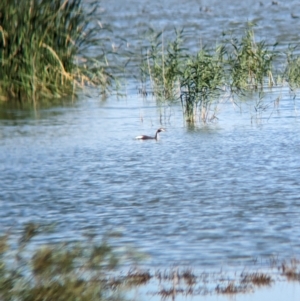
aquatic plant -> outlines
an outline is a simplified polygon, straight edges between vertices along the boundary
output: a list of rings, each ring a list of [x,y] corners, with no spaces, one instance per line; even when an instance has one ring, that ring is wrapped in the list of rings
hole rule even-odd
[[[272,72],[273,66],[273,61],[275,57],[275,51],[270,51],[266,45],[265,41],[256,42],[254,33],[253,24],[248,24],[243,37],[240,39],[233,37],[226,42],[232,47],[227,47],[227,63],[229,67],[228,71],[230,75],[230,81],[229,83],[232,91],[236,91],[256,89],[264,87],[264,80],[267,79],[269,86],[274,86],[274,81]]]
[[[252,283],[253,285],[260,286],[267,286],[271,285],[272,281],[273,281],[271,276],[265,273],[259,272],[255,272],[257,273],[242,274],[241,276],[242,278],[241,283]]]
[[[285,262],[282,262],[281,266],[282,274],[283,275],[289,280],[292,281],[298,281],[300,280],[300,276],[299,265],[300,261],[298,259],[292,258],[294,259],[291,259],[289,264]]]
[[[203,272],[197,275],[191,268],[172,268],[152,273],[148,270],[139,269],[136,264],[126,273],[120,271],[119,258],[123,256],[122,252],[116,253],[106,238],[96,244],[93,233],[87,234],[87,239],[79,242],[68,242],[36,246],[30,242],[37,236],[42,233],[44,237],[47,232],[53,231],[53,225],[40,225],[33,223],[27,223],[18,241],[8,234],[0,236],[0,300],[50,301],[55,300],[75,300],[82,301],[99,300],[103,301],[108,300],[131,300],[124,297],[127,291],[131,291],[137,287],[150,285],[151,290],[156,282],[158,289],[149,293],[153,295],[160,295],[163,299],[170,298],[174,299],[180,295],[200,299],[195,296],[204,296],[208,294],[233,294],[253,292],[256,287],[269,286],[277,281],[288,280],[299,281],[299,260],[293,258],[290,263],[282,262],[279,274],[273,280],[274,272],[274,262],[271,269],[260,272],[227,273],[222,270],[211,273]],[[276,261],[275,268],[281,263]]]
[[[295,87],[299,87],[300,83],[300,56],[295,54],[295,52],[297,48],[297,46],[292,47],[290,45],[286,53],[286,63],[287,63],[284,71],[283,76],[292,88]]]
[[[146,271],[135,269],[130,269],[125,278],[126,285],[133,286],[145,285],[146,284],[150,281],[151,277],[151,273],[150,275],[149,271]]]
[[[274,109],[274,102],[270,101],[268,103],[265,99],[265,93],[261,91],[257,92],[259,93],[252,93],[252,98],[255,100],[250,102],[250,106],[254,105],[253,106],[253,109],[251,115],[251,123],[255,120],[256,123],[260,123],[263,119],[263,113],[267,112],[267,111],[269,107],[273,107]],[[273,112],[272,110],[270,114],[272,114]],[[272,115],[268,116],[270,117]]]
[[[86,83],[100,86],[105,89],[112,79],[111,75],[107,72],[104,62],[104,56],[94,57],[87,53],[91,47],[99,47],[100,39],[96,39],[97,33],[101,29],[98,24],[97,3],[93,2],[83,5],[81,0],[27,0],[21,1],[1,0],[0,6],[0,100],[17,99],[21,101],[27,100],[34,102],[42,98],[60,97],[64,95],[74,95],[78,87],[83,87]]]
[[[19,241],[18,250],[13,250],[9,244],[9,236],[5,235],[0,238],[0,300],[24,300],[28,301],[51,300],[77,300],[81,301],[100,300],[122,300],[120,290],[116,290],[111,286],[107,276],[109,272],[114,271],[118,265],[118,260],[111,247],[106,241],[98,244],[89,241],[85,243],[67,243],[52,245],[47,245],[34,249],[29,243],[34,236],[41,232],[41,227],[30,222],[24,229],[23,233]]]
[[[239,39],[231,34],[230,38],[225,38],[215,49],[201,48],[196,55],[188,54],[185,48],[179,45],[185,40],[183,31],[176,31],[177,37],[174,42],[168,43],[168,47],[164,47],[163,32],[156,33],[151,29],[151,46],[145,46],[147,50],[140,68],[140,76],[144,87],[139,91],[143,96],[147,95],[147,82],[151,82],[151,92],[160,99],[169,100],[178,100],[176,90],[179,81],[180,85],[180,99],[186,122],[195,123],[198,119],[205,123],[217,119],[218,105],[224,97],[240,99],[252,93],[259,93],[259,100],[254,105],[256,120],[258,115],[265,111],[269,105],[264,103],[261,96],[266,86],[269,88],[276,84],[273,75],[274,63],[278,56],[275,51],[276,43],[270,51],[265,41],[256,41],[254,31],[255,24],[248,23],[244,34]],[[292,65],[285,72],[287,78],[300,78],[297,59],[292,60],[293,56],[289,54],[288,59]],[[282,76],[278,72],[277,79]]]
[[[200,113],[200,118],[204,123],[213,118],[214,114],[210,114],[211,106],[215,100],[218,100],[218,98],[223,91],[223,86],[225,82],[225,76],[222,56],[223,58],[224,48],[220,47],[216,49],[215,54],[211,54],[204,49],[198,52],[197,56],[190,56],[189,60],[186,63],[185,68],[182,74],[181,83],[181,101],[185,116],[187,121],[192,123],[195,122],[197,114]]]
[[[243,285],[237,285],[233,282],[235,281],[231,281],[225,286],[218,285],[215,290],[219,294],[232,294],[245,293],[247,291],[247,287]]]
[[[163,31],[156,33],[152,28],[148,34],[150,41],[150,45],[146,46],[145,47],[146,54],[144,55],[143,62],[141,66],[141,77],[145,79],[145,75],[149,78],[151,85],[151,89],[155,95],[160,99],[164,99],[173,100],[176,94],[176,90],[179,91],[179,81],[184,61],[185,54],[185,49],[182,45],[183,41],[183,30],[175,30],[175,38],[173,41],[165,43],[164,39],[164,35]]]

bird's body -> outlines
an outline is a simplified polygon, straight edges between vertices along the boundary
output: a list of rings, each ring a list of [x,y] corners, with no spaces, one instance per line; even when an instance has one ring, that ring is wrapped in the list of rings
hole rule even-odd
[[[158,134],[161,132],[163,132],[166,130],[162,128],[159,128],[156,132],[155,136],[154,137],[145,135],[141,135],[134,138],[136,139],[143,140],[147,140],[151,139],[158,140],[159,136]]]

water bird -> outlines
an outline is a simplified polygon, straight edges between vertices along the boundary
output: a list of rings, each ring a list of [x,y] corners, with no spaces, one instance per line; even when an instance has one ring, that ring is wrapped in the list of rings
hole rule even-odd
[[[166,130],[162,128],[159,128],[156,132],[155,136],[154,137],[145,135],[141,135],[134,138],[136,139],[143,140],[153,139],[158,140],[159,136],[160,131],[161,132],[165,132]]]

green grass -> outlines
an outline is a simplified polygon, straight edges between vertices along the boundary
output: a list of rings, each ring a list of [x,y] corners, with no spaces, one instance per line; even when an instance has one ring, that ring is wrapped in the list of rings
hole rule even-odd
[[[186,121],[193,123],[199,120],[205,123],[215,119],[218,105],[220,98],[225,95],[229,96],[234,94],[240,96],[252,92],[261,92],[266,88],[271,88],[276,84],[273,76],[274,62],[277,57],[275,50],[276,43],[271,50],[264,40],[256,41],[253,24],[247,24],[243,35],[239,39],[232,35],[221,43],[214,49],[201,48],[196,54],[187,54],[183,31],[176,31],[176,37],[172,42],[164,41],[162,32],[156,33],[151,30],[151,42],[146,51],[141,67],[141,77],[144,84],[150,82],[152,92],[157,98],[174,101],[179,96],[176,92],[176,87],[180,86],[180,99]],[[300,73],[298,69],[300,65],[298,58],[289,53],[287,57],[289,63],[284,75],[291,82],[296,82]]]
[[[183,67],[185,55],[185,49],[183,46],[183,30],[175,30],[175,38],[171,41],[164,41],[164,32],[159,32],[157,33],[150,28],[148,35],[149,44],[144,46],[142,53],[143,57],[141,66],[140,67],[140,73],[144,84],[148,81],[150,82],[152,93],[159,99],[173,100],[179,92],[180,81],[180,77]]]
[[[97,46],[100,42],[96,37],[97,31],[101,29],[96,24],[95,16],[97,11],[97,4],[93,3],[84,7],[81,0],[27,0],[21,1],[11,0],[2,0],[0,6],[0,99],[5,100],[17,99],[21,101],[35,102],[42,98],[52,98],[75,94],[77,89],[89,84],[105,87],[112,80],[111,76],[107,73],[101,58],[96,59],[86,55],[89,48]]]
[[[240,40],[233,37],[227,42],[227,62],[230,81],[228,84],[231,86],[232,90],[256,90],[260,88],[263,89],[265,79],[267,79],[269,88],[274,85],[274,81],[272,72],[273,68],[273,62],[275,58],[275,52],[268,49],[265,41],[256,42],[253,27],[254,25],[248,24],[244,35]]]
[[[286,53],[286,65],[283,76],[289,84],[290,85],[292,89],[299,87],[300,83],[300,56],[296,54],[295,53],[297,46],[293,47],[289,47],[288,51]]]
[[[181,80],[181,102],[187,122],[195,122],[197,118],[198,112],[200,112],[200,117],[203,122],[207,122],[210,117],[211,119],[210,109],[213,102],[223,92],[222,87],[224,84],[224,69],[222,63],[223,49],[221,46],[213,55],[203,49],[194,57],[190,57],[185,66]]]

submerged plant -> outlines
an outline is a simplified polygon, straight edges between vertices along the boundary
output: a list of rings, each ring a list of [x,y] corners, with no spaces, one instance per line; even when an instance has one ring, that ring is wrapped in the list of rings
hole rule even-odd
[[[219,47],[216,51],[214,55],[212,55],[205,50],[201,50],[195,57],[191,57],[186,64],[181,81],[181,101],[187,121],[194,122],[199,111],[200,117],[203,122],[207,122],[210,117],[210,110],[213,103],[220,95],[223,91],[224,77],[225,76],[222,61],[223,51],[223,47]]]
[[[97,58],[87,55],[87,48],[97,46],[98,42],[95,38],[98,30],[95,17],[97,10],[97,3],[83,5],[81,0],[26,0],[22,1],[10,0],[1,0],[0,5],[0,98],[4,100],[13,99],[34,101],[41,98],[59,97],[75,93],[77,87],[81,87],[86,83],[98,85],[105,87],[111,81],[111,76],[107,73],[103,63],[103,57]]]

